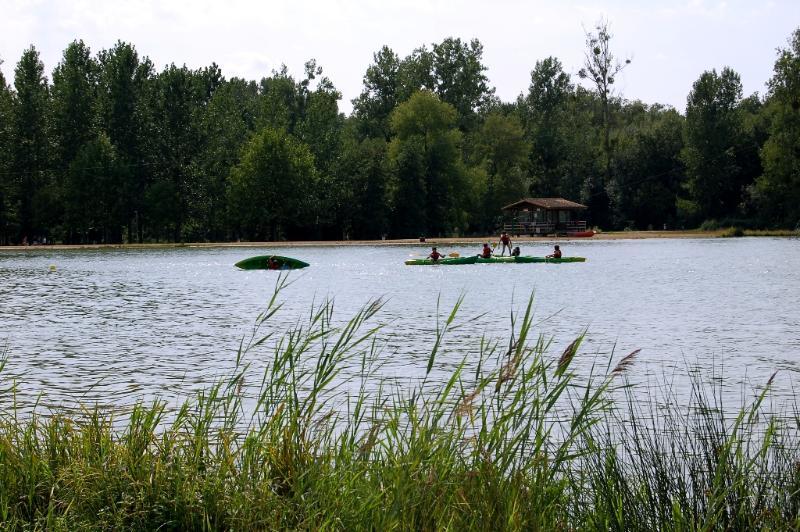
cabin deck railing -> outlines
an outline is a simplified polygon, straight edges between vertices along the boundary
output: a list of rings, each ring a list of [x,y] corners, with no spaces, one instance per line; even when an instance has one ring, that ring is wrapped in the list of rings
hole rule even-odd
[[[586,221],[572,221],[555,223],[551,222],[534,222],[514,221],[503,224],[503,230],[508,233],[516,236],[523,235],[527,235],[534,236],[556,234],[567,234],[573,232],[582,232],[587,230],[587,225]]]

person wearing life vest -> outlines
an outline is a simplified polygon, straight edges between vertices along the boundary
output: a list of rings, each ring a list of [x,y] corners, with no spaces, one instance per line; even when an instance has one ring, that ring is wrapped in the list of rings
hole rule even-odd
[[[559,245],[554,245],[554,250],[552,254],[546,256],[546,258],[554,258],[559,259],[562,257],[562,253],[560,249]]]
[[[428,257],[430,259],[434,262],[436,262],[441,258],[444,256],[438,252],[436,247],[433,247],[431,252]]]
[[[479,256],[482,258],[487,258],[485,259],[491,258],[493,251],[487,242],[483,246],[482,252]]]
[[[502,245],[501,256],[503,256],[507,247],[510,255],[512,252],[512,245],[510,236],[505,231],[500,234],[500,244]]]

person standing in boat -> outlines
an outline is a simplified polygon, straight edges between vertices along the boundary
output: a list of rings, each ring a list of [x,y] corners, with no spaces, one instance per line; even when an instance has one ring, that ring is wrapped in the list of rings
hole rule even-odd
[[[562,253],[560,249],[559,245],[554,245],[554,250],[552,254],[546,256],[546,258],[552,258],[559,259],[562,257]]]
[[[436,247],[432,247],[432,251],[429,255],[428,258],[430,259],[434,262],[436,262],[444,256],[438,252]]]
[[[482,251],[479,257],[487,259],[492,257],[493,250],[492,249],[489,245],[488,243],[484,243]]]
[[[502,246],[501,252],[501,256],[503,256],[507,247],[510,255],[511,255],[512,251],[512,245],[510,235],[504,231],[500,236],[500,243]]]

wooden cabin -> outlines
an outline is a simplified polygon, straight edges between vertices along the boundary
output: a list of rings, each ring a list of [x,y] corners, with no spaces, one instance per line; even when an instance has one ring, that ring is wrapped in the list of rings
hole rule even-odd
[[[525,198],[502,208],[506,221],[503,227],[504,231],[517,236],[524,235],[537,236],[541,235],[581,233],[588,231],[585,219],[581,220],[582,214],[588,207],[584,205],[561,198]]]

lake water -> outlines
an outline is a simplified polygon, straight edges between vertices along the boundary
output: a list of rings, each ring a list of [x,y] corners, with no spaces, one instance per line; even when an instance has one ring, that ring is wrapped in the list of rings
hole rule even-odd
[[[312,302],[332,297],[338,319],[347,319],[372,298],[383,297],[386,303],[378,316],[384,341],[382,378],[400,380],[423,375],[436,324],[437,296],[440,300],[439,316],[445,316],[462,293],[465,297],[459,320],[481,317],[450,333],[436,370],[446,372],[466,357],[477,357],[482,335],[507,340],[511,311],[523,309],[530,295],[535,293],[536,331],[554,339],[549,354],[555,358],[579,333],[588,332],[579,357],[587,367],[592,360],[604,364],[614,351],[614,362],[636,348],[642,351],[629,373],[633,379],[660,379],[666,374],[679,386],[688,386],[687,368],[697,366],[708,371],[722,366],[725,382],[732,389],[762,384],[777,370],[774,396],[789,400],[800,365],[800,239],[741,238],[737,239],[577,241],[561,243],[565,254],[587,257],[587,263],[413,267],[402,264],[411,254],[426,255],[430,248],[419,246],[256,248],[243,247],[60,251],[52,250],[0,251],[0,346],[6,344],[8,361],[0,377],[0,390],[16,381],[18,405],[129,404],[139,399],[185,397],[231,370],[239,344],[273,292],[277,272],[237,270],[232,264],[249,256],[276,253],[308,261],[311,267],[289,274],[294,283],[279,296],[284,306],[272,327],[279,330],[308,315]],[[523,254],[544,255],[553,248],[550,243],[523,246]],[[464,254],[477,253],[479,246],[444,248]],[[11,394],[0,392],[0,402],[8,404]]]

